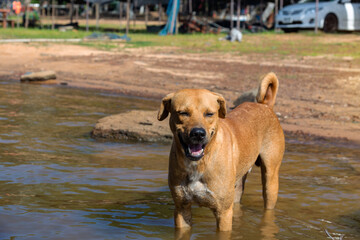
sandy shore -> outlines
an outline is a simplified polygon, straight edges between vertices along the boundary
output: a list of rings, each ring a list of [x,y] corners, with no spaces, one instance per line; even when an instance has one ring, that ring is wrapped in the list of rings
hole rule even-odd
[[[32,71],[50,70],[57,71],[57,84],[66,83],[71,87],[91,88],[107,90],[129,95],[160,99],[169,92],[184,88],[205,88],[223,94],[228,102],[228,107],[232,106],[234,100],[244,92],[257,87],[259,77],[271,71],[279,75],[280,85],[277,101],[274,109],[279,117],[285,131],[296,134],[318,136],[324,138],[333,138],[360,143],[360,63],[356,60],[345,58],[334,61],[329,56],[295,58],[291,56],[285,57],[265,57],[255,54],[236,56],[229,54],[210,53],[196,54],[180,54],[170,48],[150,48],[126,49],[116,52],[95,50],[90,48],[73,45],[29,43],[31,44],[0,44],[0,78],[19,81],[21,74]]]

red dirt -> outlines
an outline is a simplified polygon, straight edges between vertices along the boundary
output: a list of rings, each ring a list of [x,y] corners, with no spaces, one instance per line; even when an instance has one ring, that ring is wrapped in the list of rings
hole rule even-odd
[[[118,52],[106,52],[78,46],[55,44],[0,44],[0,78],[19,80],[21,74],[31,71],[52,70],[57,72],[58,83],[65,82],[70,86],[76,87],[101,89],[118,92],[123,94],[161,99],[166,94],[182,88],[205,88],[223,94],[228,101],[228,107],[232,106],[233,101],[243,92],[257,87],[259,77],[271,71],[275,72],[279,78],[280,84],[275,110],[279,117],[285,131],[298,134],[320,136],[326,138],[335,138],[360,143],[360,64],[357,59],[347,58],[334,61],[326,57],[304,57],[300,59],[296,58],[263,57],[255,54],[236,56],[229,54],[182,54],[174,53],[171,49],[153,50],[148,48],[125,50]]]

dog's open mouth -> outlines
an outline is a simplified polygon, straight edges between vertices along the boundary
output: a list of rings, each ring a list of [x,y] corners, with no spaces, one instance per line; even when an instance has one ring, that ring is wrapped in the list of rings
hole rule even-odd
[[[192,161],[197,161],[201,159],[204,155],[204,149],[206,145],[206,144],[201,143],[197,144],[186,144],[182,137],[180,133],[178,136],[182,146],[183,146],[184,151],[187,158]]]
[[[194,145],[188,145],[188,149],[189,153],[192,157],[197,157],[202,156],[204,152],[204,148],[202,147],[205,147],[201,144],[198,144]]]

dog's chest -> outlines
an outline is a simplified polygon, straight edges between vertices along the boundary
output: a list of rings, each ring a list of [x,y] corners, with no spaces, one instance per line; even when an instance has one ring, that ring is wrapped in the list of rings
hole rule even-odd
[[[213,192],[209,189],[207,185],[203,180],[203,175],[197,171],[196,167],[195,165],[191,165],[186,169],[187,171],[187,178],[181,186],[180,185],[178,190],[180,190],[187,201],[199,203],[197,204],[202,205],[208,205],[208,203],[213,202],[214,198],[213,197]]]

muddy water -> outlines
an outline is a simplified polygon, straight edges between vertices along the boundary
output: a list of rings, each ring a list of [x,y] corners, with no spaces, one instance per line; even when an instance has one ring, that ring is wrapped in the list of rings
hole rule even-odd
[[[302,142],[296,139],[287,139],[287,149],[281,170],[279,202],[275,211],[264,212],[262,208],[260,177],[259,169],[254,169],[247,182],[242,206],[235,206],[234,229],[231,234],[217,234],[215,230],[215,220],[208,209],[193,207],[194,226],[191,232],[181,233],[174,231],[172,218],[173,206],[167,185],[167,158],[169,147],[163,145],[96,141],[90,138],[89,133],[97,119],[107,115],[133,109],[155,109],[158,103],[140,99],[126,98],[97,91],[81,90],[49,86],[31,85],[0,81],[0,239],[171,239],[177,236],[191,237],[191,239],[215,239],[220,237],[238,239],[327,239],[327,232],[337,240],[344,234],[344,239],[360,239],[360,171],[359,150],[357,146],[345,145],[334,143],[316,143]]]

